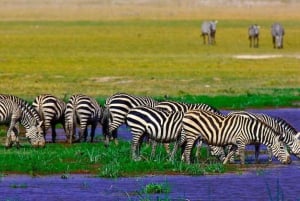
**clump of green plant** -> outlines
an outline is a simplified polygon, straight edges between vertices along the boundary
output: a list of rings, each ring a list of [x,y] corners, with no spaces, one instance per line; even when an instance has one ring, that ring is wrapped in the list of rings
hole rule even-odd
[[[159,194],[163,193],[167,194],[170,193],[170,187],[168,183],[166,182],[162,183],[152,183],[145,185],[145,186],[142,190],[143,193],[150,194]]]

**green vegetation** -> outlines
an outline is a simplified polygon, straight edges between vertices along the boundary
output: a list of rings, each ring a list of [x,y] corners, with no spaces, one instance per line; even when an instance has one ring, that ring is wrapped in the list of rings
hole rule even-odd
[[[29,174],[33,176],[37,175],[52,174],[62,174],[61,179],[67,179],[69,174],[74,173],[92,174],[104,177],[116,178],[122,176],[134,176],[148,174],[181,174],[200,175],[212,173],[223,173],[226,169],[223,165],[216,163],[216,159],[212,158],[205,158],[206,154],[202,154],[202,157],[199,163],[188,165],[180,161],[179,154],[174,162],[168,161],[168,157],[165,151],[162,147],[158,148],[156,157],[150,160],[150,147],[143,146],[142,150],[143,160],[139,162],[133,161],[130,157],[130,142],[121,141],[119,145],[111,144],[109,148],[105,148],[103,143],[99,143],[63,144],[47,144],[46,148],[42,149],[34,149],[28,144],[24,144],[22,148],[18,149],[14,148],[6,150],[3,146],[0,147],[2,149],[0,156],[0,173],[16,173]],[[206,147],[202,149],[203,153],[206,151]]]

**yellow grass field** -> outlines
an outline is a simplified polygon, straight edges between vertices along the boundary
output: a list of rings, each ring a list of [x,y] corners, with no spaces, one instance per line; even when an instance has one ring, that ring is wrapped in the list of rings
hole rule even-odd
[[[107,96],[120,91],[130,93],[154,96],[191,94],[198,95],[216,95],[220,94],[233,95],[252,93],[267,93],[273,89],[300,89],[299,73],[300,43],[300,2],[295,0],[265,1],[223,0],[168,0],[164,1],[154,0],[1,0],[0,5],[0,93],[10,93],[31,99],[42,93],[51,93],[60,97],[76,93],[82,93],[93,96]],[[218,19],[217,45],[213,47],[203,45],[200,35],[200,25],[202,20]],[[271,43],[270,26],[275,21],[283,22],[286,31],[284,50],[274,50]],[[261,30],[260,48],[254,49],[249,48],[247,36],[247,27],[252,23],[260,23]]]

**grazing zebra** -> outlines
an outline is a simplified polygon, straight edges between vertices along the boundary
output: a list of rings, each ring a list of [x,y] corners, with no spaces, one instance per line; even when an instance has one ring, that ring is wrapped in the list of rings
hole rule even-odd
[[[132,135],[132,158],[135,160],[140,160],[140,149],[144,136],[146,136],[155,141],[165,143],[176,142],[175,147],[171,156],[172,161],[175,155],[177,146],[181,143],[182,120],[184,113],[182,112],[167,112],[156,109],[151,107],[143,106],[138,106],[130,110],[126,118],[126,124],[130,127]]]
[[[66,107],[66,103],[63,101],[52,95],[48,94],[44,94],[36,97],[33,103],[32,102],[33,107],[37,110],[40,115],[41,119],[43,120],[43,124],[42,126],[44,135],[46,136],[47,129],[48,130],[51,126],[52,134],[52,142],[55,143],[56,139],[56,132],[55,128],[56,124],[60,123],[64,126],[65,126],[64,121],[64,115]]]
[[[67,139],[70,144],[75,141],[76,125],[79,124],[80,129],[79,133],[79,137],[77,141],[82,141],[82,138],[85,142],[87,138],[87,129],[88,125],[91,125],[91,142],[93,142],[95,131],[97,124],[101,122],[102,114],[102,107],[98,104],[96,100],[88,96],[80,94],[76,94],[71,96],[66,106],[65,115],[65,127]]]
[[[274,48],[282,49],[283,47],[283,39],[285,32],[285,31],[282,25],[278,23],[274,23],[271,27],[271,33],[272,37],[273,47]]]
[[[297,133],[296,129],[293,127],[287,122],[281,118],[277,117],[272,117],[268,115],[264,114],[260,114],[252,113],[244,111],[238,111],[236,112],[232,112],[228,114],[231,115],[242,115],[246,117],[256,118],[257,119],[267,124],[277,131],[277,133],[281,134],[282,142],[283,142],[290,148],[290,152],[300,158],[300,141],[298,138],[300,134],[300,133]],[[259,152],[260,148],[260,144],[256,144],[255,153],[255,158],[257,162],[258,160]],[[266,147],[268,148],[269,160],[270,162],[272,159],[272,153],[270,147]]]
[[[216,43],[215,40],[216,29],[216,25],[218,21],[204,21],[201,26],[201,34],[203,38],[203,44],[207,44],[206,43],[206,35],[208,39],[207,38],[208,42],[207,43],[210,45],[212,45]]]
[[[16,146],[19,147],[19,138],[18,140],[19,131],[17,123],[19,123],[24,127],[26,131],[25,135],[33,147],[45,147],[45,140],[41,129],[40,128],[41,125],[37,121],[32,113],[28,108],[21,106],[15,102],[11,100],[7,99],[0,99],[0,122],[5,124],[9,124],[9,127],[7,131],[7,135],[5,145],[7,148],[11,147],[14,142],[18,145]]]
[[[248,30],[248,34],[250,43],[250,47],[255,47],[255,48],[259,47],[259,31],[260,27],[256,24],[253,24],[249,26]]]
[[[243,115],[229,115],[225,117],[217,114],[202,110],[194,110],[186,113],[182,121],[186,139],[184,146],[184,156],[186,162],[190,163],[190,156],[191,150],[196,139],[200,137],[208,144],[218,146],[233,145],[229,153],[223,163],[226,164],[229,158],[231,158],[237,148],[240,158],[241,165],[245,163],[244,151],[247,144],[256,143],[261,143],[271,147],[274,155],[276,157],[283,163],[291,163],[290,156],[284,147],[277,132],[274,129],[263,122],[253,118],[244,117]]]
[[[117,130],[124,122],[125,124],[126,115],[128,114],[129,110],[138,106],[147,106],[154,107],[157,103],[158,102],[149,97],[139,96],[130,95],[125,93],[117,93],[107,98],[104,111],[102,125],[103,123],[103,132],[105,139],[105,145],[108,146],[109,138],[113,137],[115,141],[117,144]]]
[[[186,112],[192,110],[198,109],[203,110],[210,111],[217,114],[222,115],[220,111],[217,109],[209,105],[204,103],[192,104],[185,103],[181,102],[171,101],[164,101],[160,102],[154,107],[168,112],[175,111],[179,111]],[[211,150],[211,154],[214,155],[220,154],[222,153],[222,150],[221,150],[212,146],[210,146]],[[200,152],[201,142],[198,142],[197,145],[196,157],[198,157]],[[152,153],[154,154],[156,143],[153,144]],[[168,149],[166,147],[166,149],[168,153]],[[222,157],[221,155],[219,156]]]

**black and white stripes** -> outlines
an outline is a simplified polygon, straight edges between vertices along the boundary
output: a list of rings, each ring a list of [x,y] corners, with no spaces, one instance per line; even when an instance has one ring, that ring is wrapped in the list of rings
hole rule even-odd
[[[126,118],[126,124],[130,127],[132,135],[132,158],[135,160],[140,160],[139,148],[141,145],[144,135],[151,139],[157,142],[167,143],[172,142],[176,142],[176,145],[180,144],[180,140],[182,131],[182,120],[184,113],[182,112],[166,112],[153,108],[145,106],[139,106],[130,110]],[[176,148],[174,152],[176,152]]]
[[[102,116],[102,109],[95,99],[85,95],[79,94],[71,96],[66,106],[65,115],[65,125],[67,140],[71,143],[75,141],[86,141],[87,137],[87,126],[91,124],[91,143],[94,140],[95,130],[98,123],[100,123]],[[77,123],[80,128],[78,140],[75,140],[76,128]]]
[[[232,145],[232,149],[223,163],[227,163],[228,160],[234,153],[237,148],[240,155],[241,162],[243,165],[245,161],[244,154],[245,146],[248,144],[259,142],[271,147],[274,155],[276,157],[283,163],[289,163],[291,162],[289,154],[284,148],[283,143],[279,140],[280,138],[275,130],[271,127],[257,119],[245,117],[241,115],[229,115],[225,117],[207,111],[199,110],[194,110],[186,113],[183,119],[183,128],[185,132],[186,140],[184,155],[187,162],[190,162],[190,156],[191,150],[196,139],[200,137],[208,144],[217,146]]]

